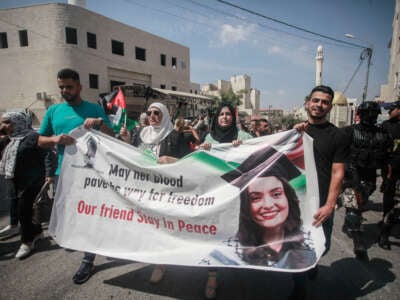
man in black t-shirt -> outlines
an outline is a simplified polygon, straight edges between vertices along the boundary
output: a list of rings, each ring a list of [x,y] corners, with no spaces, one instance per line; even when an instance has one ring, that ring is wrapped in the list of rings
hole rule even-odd
[[[334,96],[334,92],[330,87],[321,85],[313,88],[305,104],[305,107],[308,114],[308,118],[307,122],[295,125],[295,128],[300,131],[304,131],[313,138],[313,147],[319,187],[320,206],[313,216],[313,226],[318,226],[322,225],[326,239],[325,246],[325,255],[330,248],[334,214],[336,202],[341,190],[342,181],[344,177],[345,163],[347,159],[349,148],[349,142],[343,132],[334,125],[328,121],[327,116],[332,108],[332,101]],[[297,273],[293,275],[294,281],[294,289],[291,295],[297,299],[306,298],[306,278],[305,273]],[[308,278],[313,279],[317,276],[317,267],[307,272]]]
[[[349,141],[341,130],[327,120],[327,116],[331,109],[334,92],[330,87],[324,86],[317,86],[311,91],[310,96],[305,105],[308,113],[308,119],[305,125],[305,132],[313,138],[313,146],[319,186],[320,207],[314,215],[314,220],[313,225],[316,226],[322,225],[324,230],[326,241],[325,245],[326,247],[325,253],[329,250],[333,224],[333,216],[336,202],[341,190],[342,181],[344,176],[345,163],[349,153]]]

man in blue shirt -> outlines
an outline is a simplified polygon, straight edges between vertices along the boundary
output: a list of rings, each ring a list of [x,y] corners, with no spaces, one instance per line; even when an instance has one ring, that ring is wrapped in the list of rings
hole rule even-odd
[[[61,69],[57,75],[57,83],[64,102],[50,106],[44,117],[39,133],[40,135],[38,143],[40,147],[53,147],[57,146],[58,158],[58,167],[56,173],[56,178],[60,174],[65,146],[70,145],[74,143],[74,138],[68,134],[70,131],[83,124],[85,128],[94,128],[99,130],[108,135],[113,136],[111,125],[102,107],[97,104],[83,100],[80,95],[82,88],[80,81],[79,75],[75,70],[69,69]],[[95,258],[95,254],[89,253],[85,254],[79,269],[73,278],[74,283],[81,284],[87,281],[90,277],[94,269],[93,262]]]

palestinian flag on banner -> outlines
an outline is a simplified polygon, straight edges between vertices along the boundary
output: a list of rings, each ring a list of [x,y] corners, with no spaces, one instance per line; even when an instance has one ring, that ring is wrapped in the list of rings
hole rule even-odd
[[[128,131],[132,130],[137,124],[138,122],[130,119],[127,117],[126,102],[125,96],[122,89],[119,86],[118,91],[116,94],[110,101],[107,105],[109,110],[112,111],[116,111],[111,121],[112,125],[112,128],[115,133],[119,133],[120,129],[124,124],[126,128],[127,126]]]

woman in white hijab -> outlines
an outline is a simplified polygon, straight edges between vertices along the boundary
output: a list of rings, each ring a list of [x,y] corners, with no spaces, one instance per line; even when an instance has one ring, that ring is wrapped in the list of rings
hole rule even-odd
[[[157,159],[159,163],[171,163],[184,156],[181,149],[179,146],[183,141],[183,136],[173,129],[173,125],[168,110],[164,104],[156,102],[149,106],[146,112],[148,119],[149,125],[142,128],[139,133],[133,139],[125,127],[121,127],[120,135],[123,140],[137,147]]]
[[[173,163],[185,155],[182,145],[184,142],[184,137],[183,132],[180,132],[174,129],[168,110],[164,104],[156,102],[149,106],[146,112],[148,119],[149,125],[141,129],[139,133],[133,139],[125,127],[122,127],[120,131],[120,135],[123,140],[141,149],[157,159],[158,163]],[[150,282],[156,283],[162,280],[165,272],[165,266],[161,265],[156,265],[151,275]]]

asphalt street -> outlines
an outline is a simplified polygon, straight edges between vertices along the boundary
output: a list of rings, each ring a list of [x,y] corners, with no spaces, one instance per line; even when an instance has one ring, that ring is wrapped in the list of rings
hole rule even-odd
[[[168,266],[164,279],[157,285],[149,283],[152,266],[137,262],[120,260],[97,256],[95,263],[95,272],[89,281],[82,285],[75,285],[71,278],[79,266],[83,253],[61,249],[45,232],[46,238],[38,242],[36,251],[25,260],[16,260],[14,256],[20,245],[19,236],[0,241],[0,299],[156,299],[203,299],[203,289],[207,276],[207,270],[203,268]],[[364,230],[367,235],[369,262],[361,261],[354,258],[351,241],[341,230],[344,214],[343,208],[336,211],[334,232],[331,251],[320,260],[319,274],[315,280],[309,282],[309,299],[400,299],[400,225],[395,226],[391,237],[392,251],[382,250],[376,243],[379,231],[378,222],[381,218],[382,194],[376,191],[372,196],[365,215]],[[293,285],[290,274],[247,270],[220,269],[218,273],[219,286],[217,299],[286,299],[290,293]],[[8,223],[7,203],[4,203],[4,197],[0,199],[0,229]]]

